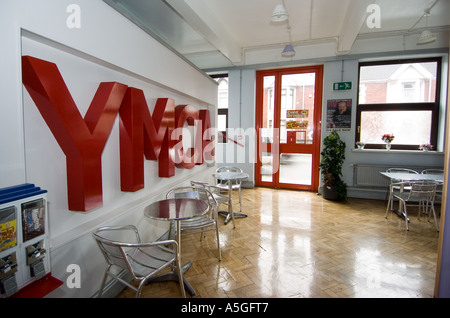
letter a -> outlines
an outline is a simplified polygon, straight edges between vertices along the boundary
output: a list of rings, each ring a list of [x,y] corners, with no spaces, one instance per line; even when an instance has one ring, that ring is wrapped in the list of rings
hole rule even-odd
[[[366,22],[367,27],[371,29],[376,28],[381,28],[381,10],[379,5],[375,4],[370,4],[367,8],[367,12],[372,14],[367,17]]]
[[[81,28],[81,9],[79,5],[75,4],[71,4],[67,6],[66,11],[68,13],[72,13],[67,17],[66,22],[66,24],[68,28],[72,29],[77,28]]]

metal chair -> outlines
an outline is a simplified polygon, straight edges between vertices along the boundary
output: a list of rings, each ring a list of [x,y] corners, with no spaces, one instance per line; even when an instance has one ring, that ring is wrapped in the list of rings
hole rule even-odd
[[[388,207],[391,206],[391,211],[393,207],[393,194],[396,192],[403,192],[404,189],[402,188],[398,185],[396,184],[403,182],[403,181],[404,180],[392,178],[390,183],[387,195],[388,197]],[[402,173],[419,174],[419,172],[415,170],[406,168],[390,168],[386,170],[386,172],[393,173]],[[406,185],[401,185],[404,186]]]
[[[126,226],[106,227],[102,227],[96,230],[93,235],[108,264],[103,277],[98,297],[102,297],[104,287],[108,276],[109,276],[132,289],[136,292],[136,298],[140,297],[141,292],[144,284],[162,270],[168,267],[177,274],[182,296],[186,297],[185,292],[183,278],[181,269],[178,244],[173,240],[167,240],[148,243],[141,243],[140,237],[137,228],[131,224]],[[139,281],[138,288],[121,278],[122,272],[128,272],[134,280]]]
[[[232,191],[238,189],[239,193],[240,212],[242,212],[242,193],[241,180],[237,180],[233,181],[229,181],[232,182]],[[244,171],[238,167],[224,166],[216,169],[216,173],[225,172],[238,172],[242,173]],[[229,191],[229,186],[228,181],[220,180],[216,179],[216,187],[220,189],[222,191]]]
[[[191,186],[198,187],[202,187],[208,189],[212,194],[216,200],[218,205],[220,206],[222,204],[229,206],[230,205],[230,201],[229,197],[220,193],[221,190],[222,189],[216,186],[208,184],[210,183],[199,181],[191,181]]]
[[[421,174],[443,174],[444,172],[444,170],[442,169],[426,169],[422,171]]]
[[[401,182],[397,184],[400,188],[405,189],[409,189],[402,192],[394,193],[393,196],[399,200],[399,212],[405,219],[406,225],[406,229],[409,230],[409,220],[407,210],[407,205],[415,204],[419,206],[419,219],[420,217],[420,208],[426,207],[427,212],[430,207],[433,214],[437,230],[439,232],[439,228],[435,211],[434,207],[434,203],[437,183],[433,182],[425,181],[417,181],[415,182]],[[385,216],[387,219],[388,210]]]
[[[180,232],[182,236],[201,233],[200,240],[205,236],[208,231],[216,231],[216,236],[218,255],[218,260],[221,261],[221,254],[218,223],[218,203],[212,193],[204,187],[189,186],[191,187],[180,187],[172,189],[166,194],[166,198],[193,198],[208,201],[209,209],[206,214],[186,220],[182,220],[180,223]]]
[[[436,194],[435,203],[439,203],[439,205],[442,201],[443,184],[442,183],[438,183],[436,190]],[[426,169],[421,172],[421,174],[443,175],[444,174],[444,170],[442,169]]]

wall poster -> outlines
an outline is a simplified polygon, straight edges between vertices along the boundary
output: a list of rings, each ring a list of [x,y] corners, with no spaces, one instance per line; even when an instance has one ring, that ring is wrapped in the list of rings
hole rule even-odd
[[[351,119],[352,103],[352,99],[336,99],[332,100],[327,100],[327,131],[336,130],[345,131],[349,131],[351,127]]]

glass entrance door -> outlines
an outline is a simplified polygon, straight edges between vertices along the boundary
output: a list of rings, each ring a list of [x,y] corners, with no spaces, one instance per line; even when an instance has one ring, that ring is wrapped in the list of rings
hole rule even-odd
[[[319,179],[320,141],[321,100],[322,92],[322,76],[323,70],[322,66],[284,69],[257,72],[256,114],[258,145],[258,156],[256,166],[256,185],[283,188],[309,190],[317,190]]]

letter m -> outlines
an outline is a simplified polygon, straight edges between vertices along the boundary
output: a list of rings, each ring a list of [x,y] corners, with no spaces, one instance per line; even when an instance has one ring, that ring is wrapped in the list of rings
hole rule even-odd
[[[121,190],[131,192],[144,188],[144,157],[149,160],[158,160],[158,173],[159,177],[171,177],[175,175],[175,165],[172,153],[175,143],[171,138],[175,125],[175,111],[174,100],[167,98],[158,98],[152,115],[151,116],[142,90],[135,88],[129,87],[120,109],[120,160],[121,182]]]
[[[23,83],[62,150],[66,154],[68,198],[69,210],[78,211],[87,211],[102,205],[102,181],[101,156],[128,86],[113,82],[100,84],[90,106],[83,119],[74,101],[71,96],[59,71],[55,64],[29,56],[22,56],[22,63]]]

